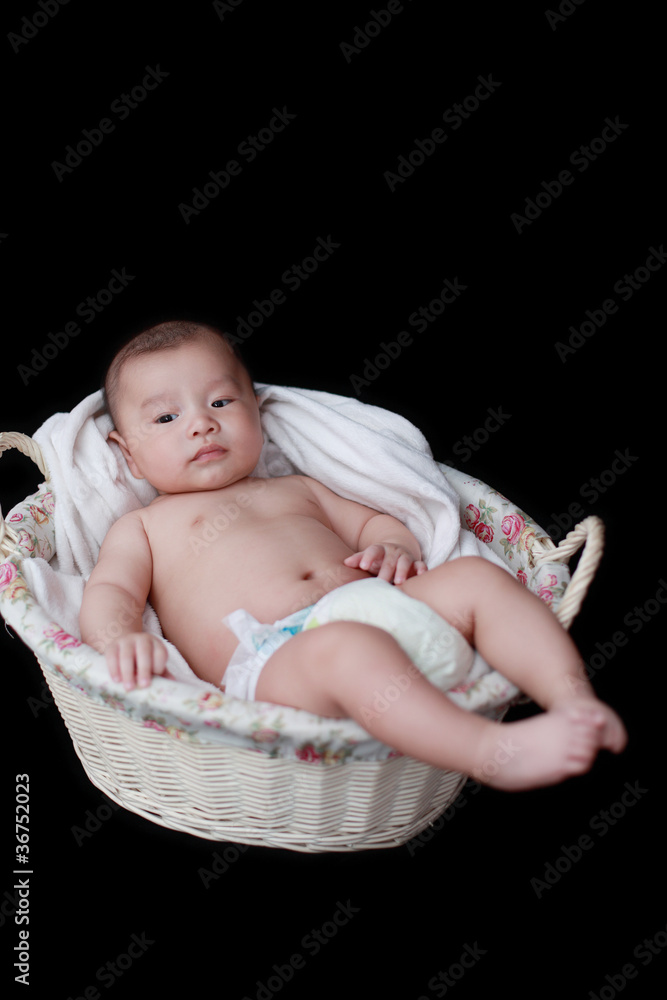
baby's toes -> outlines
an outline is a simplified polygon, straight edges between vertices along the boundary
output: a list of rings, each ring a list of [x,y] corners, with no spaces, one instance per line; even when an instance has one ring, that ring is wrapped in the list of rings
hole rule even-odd
[[[601,705],[594,701],[583,700],[574,704],[571,709],[571,714],[576,720],[580,727],[592,730],[601,730],[605,724],[605,715]]]
[[[572,706],[572,712],[576,714],[576,726],[584,739],[591,738],[596,741],[598,749],[606,749],[618,753],[623,750],[627,742],[627,734],[622,722],[616,713],[607,704],[597,701],[584,701]]]
[[[579,771],[583,772],[589,769],[599,749],[599,741],[591,730],[589,729],[583,732],[572,733],[566,753],[566,757],[569,767],[575,772]]]
[[[575,772],[582,772],[589,769],[601,745],[601,733],[604,726],[604,716],[596,710],[595,706],[581,705],[572,706],[567,710],[568,736],[566,755],[568,766]]]
[[[619,718],[612,712],[609,719],[605,722],[605,728],[603,733],[602,746],[614,753],[620,753],[626,747],[628,739],[627,733],[623,724]]]

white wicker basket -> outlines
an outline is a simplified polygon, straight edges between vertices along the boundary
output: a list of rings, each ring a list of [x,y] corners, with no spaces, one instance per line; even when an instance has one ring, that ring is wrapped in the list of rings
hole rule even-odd
[[[406,842],[432,823],[453,801],[466,779],[459,774],[441,771],[407,757],[395,756],[380,760],[336,760],[329,762],[290,759],[243,747],[184,740],[140,722],[90,694],[35,653],[89,780],[116,803],[158,824],[204,838],[312,852],[357,850],[392,847]],[[577,568],[553,611],[563,626],[568,629],[579,609],[603,552],[603,525],[597,517],[586,518],[556,547],[541,528],[486,485],[448,468],[447,477],[460,495],[463,514],[481,492],[492,495],[507,517],[518,517],[532,526],[518,562],[505,541],[496,549],[516,573],[524,566],[563,565],[584,545]],[[0,516],[1,583],[11,577],[15,588],[23,560],[34,553],[21,551],[19,533]],[[24,434],[0,433],[0,453],[15,446],[38,465],[48,485],[48,473],[38,445]],[[0,590],[0,610],[14,628],[7,602],[8,586]],[[30,636],[18,634],[32,648]]]

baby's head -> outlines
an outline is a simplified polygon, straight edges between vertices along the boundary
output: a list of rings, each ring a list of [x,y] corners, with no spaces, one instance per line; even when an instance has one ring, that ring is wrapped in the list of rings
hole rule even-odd
[[[258,462],[263,443],[258,404],[251,378],[235,347],[222,332],[211,326],[191,322],[175,321],[160,324],[142,332],[122,347],[111,362],[104,381],[104,396],[115,427],[109,436],[121,448],[133,476],[146,479],[161,493],[169,494],[218,489],[244,478],[252,472]]]

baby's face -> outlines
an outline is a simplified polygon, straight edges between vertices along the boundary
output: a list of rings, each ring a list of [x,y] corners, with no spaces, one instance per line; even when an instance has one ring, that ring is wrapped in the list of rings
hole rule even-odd
[[[121,448],[134,477],[146,479],[161,495],[218,489],[245,478],[253,471],[260,457],[263,441],[258,405],[251,380],[242,365],[223,341],[204,337],[185,345],[132,359],[123,366],[120,376],[120,399],[117,418],[118,428],[109,435]]]

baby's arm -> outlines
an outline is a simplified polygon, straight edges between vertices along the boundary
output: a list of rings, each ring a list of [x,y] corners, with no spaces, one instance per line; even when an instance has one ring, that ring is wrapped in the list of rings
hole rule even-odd
[[[426,564],[422,561],[420,547],[416,539],[403,523],[393,516],[384,514],[356,502],[342,498],[315,480],[307,480],[325,514],[329,518],[332,528],[355,552],[343,561],[349,567],[362,569],[390,582],[403,583],[408,577],[426,572]]]
[[[135,511],[115,523],[104,540],[96,566],[86,583],[79,620],[82,640],[105,655],[111,678],[117,682],[122,681],[128,691],[138,682],[140,687],[148,687],[152,675],[165,673],[167,655],[166,648],[158,637],[143,631],[142,617],[151,584],[152,570],[152,558],[149,543],[140,517]]]
[[[356,548],[360,550],[344,560],[346,566],[369,571],[380,578],[396,584],[402,583],[411,576],[423,574],[427,568],[421,557],[419,544],[410,531],[397,519],[392,516],[373,512],[360,533]]]

